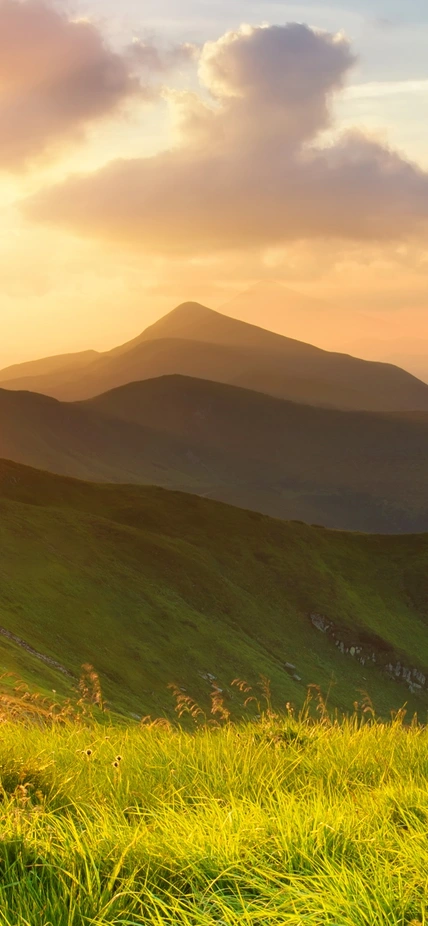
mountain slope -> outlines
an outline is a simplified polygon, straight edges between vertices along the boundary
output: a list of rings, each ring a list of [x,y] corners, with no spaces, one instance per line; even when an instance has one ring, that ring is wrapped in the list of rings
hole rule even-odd
[[[428,414],[397,413],[393,415],[333,410],[295,404],[227,385],[178,376],[172,376],[130,384],[83,403],[63,403],[41,395],[0,390],[0,456],[65,475],[97,481],[155,484],[203,495],[285,519],[293,518],[337,528],[388,533],[428,529]]]
[[[66,400],[84,399],[129,382],[175,373],[238,385],[279,397],[314,405],[383,411],[406,410],[428,410],[428,386],[402,370],[391,365],[359,360],[344,354],[331,353],[225,316],[194,303],[185,303],[153,325],[131,342],[73,369],[69,367],[40,376],[18,375],[4,383],[7,388],[40,392]]]
[[[0,456],[57,473],[95,481],[130,482],[190,486],[198,490],[198,468],[189,457],[189,441],[185,446],[174,436],[143,425],[135,425],[99,412],[89,406],[61,402],[47,396],[26,392],[17,392],[0,389]]]
[[[81,352],[54,356],[12,365],[0,371],[0,383],[14,382],[18,379],[22,379],[26,378],[30,379],[41,376],[48,376],[59,372],[75,370],[80,366],[85,367],[94,361],[99,355],[96,351],[87,350]]]
[[[238,388],[182,377],[166,377],[123,387],[83,404],[130,423],[160,430],[196,448],[209,479],[210,465],[218,458],[228,463],[228,478],[212,487],[212,497],[281,517],[320,522],[331,527],[376,531],[424,530],[428,528],[428,416],[424,413],[380,414],[323,409],[286,402]]]
[[[66,675],[34,655],[59,662],[66,671],[77,677],[81,663],[91,661],[100,673],[112,704],[138,713],[168,711],[167,683],[174,680],[208,704],[207,676],[213,676],[231,698],[230,680],[238,675],[256,683],[259,672],[271,677],[278,698],[302,703],[309,682],[330,690],[330,704],[350,708],[362,687],[371,693],[380,712],[408,702],[410,709],[426,710],[428,697],[423,676],[428,665],[428,536],[377,537],[350,535],[281,522],[210,501],[158,489],[92,485],[57,477],[2,461],[0,465],[0,627],[1,665],[44,687],[66,691],[71,684]],[[18,645],[16,636],[31,649]]]

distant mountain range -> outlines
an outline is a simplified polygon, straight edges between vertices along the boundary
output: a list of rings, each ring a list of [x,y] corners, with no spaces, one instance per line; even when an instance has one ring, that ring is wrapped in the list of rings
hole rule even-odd
[[[371,695],[377,712],[384,715],[406,702],[410,718],[415,710],[423,717],[428,706],[428,536],[370,537],[281,522],[197,497],[154,488],[96,485],[69,480],[0,460],[0,644],[1,664],[41,690],[69,693],[86,661],[95,664],[111,707],[156,718],[174,710],[166,685],[171,682],[183,687],[209,711],[211,684],[214,680],[236,716],[245,708],[231,682],[236,676],[247,679],[257,693],[261,673],[271,679],[276,704],[303,704],[309,683],[317,683],[328,696],[329,706],[350,711],[364,688]]]
[[[240,386],[278,397],[306,404],[356,410],[389,411],[428,411],[428,386],[399,368],[392,365],[360,360],[345,354],[332,353],[226,316],[194,303],[185,303],[157,322],[132,341],[109,352],[100,354],[89,353],[52,358],[9,368],[0,372],[0,385],[10,390],[29,390],[69,401],[86,399],[127,383],[176,373]]]
[[[125,385],[95,398],[75,403],[62,403],[50,397],[32,393],[0,390],[0,456],[59,474],[94,481],[155,484],[207,496],[285,519],[297,519],[337,528],[377,532],[428,531],[428,413],[387,413],[353,412],[300,405],[229,385],[179,376],[169,376]]]

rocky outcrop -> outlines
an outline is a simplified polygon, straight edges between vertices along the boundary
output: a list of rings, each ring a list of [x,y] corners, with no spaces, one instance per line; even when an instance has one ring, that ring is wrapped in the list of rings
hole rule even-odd
[[[397,655],[390,644],[374,634],[363,632],[353,634],[346,628],[341,627],[324,615],[317,613],[310,613],[311,624],[320,632],[327,635],[334,643],[341,653],[355,659],[363,666],[372,664],[382,669],[390,678],[405,683],[412,693],[428,688],[428,673],[420,667],[406,665]]]
[[[0,634],[19,646],[31,655],[70,678],[75,678],[67,669],[54,659],[37,651],[22,639],[18,636],[4,628],[0,626]]]

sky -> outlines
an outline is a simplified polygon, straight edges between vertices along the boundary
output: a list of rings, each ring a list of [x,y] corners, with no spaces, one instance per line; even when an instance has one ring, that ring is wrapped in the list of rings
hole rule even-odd
[[[428,6],[424,0],[314,0],[310,3],[263,0],[47,0],[0,0],[0,366],[44,355],[92,348],[103,350],[129,339],[181,301],[196,300],[217,308],[258,281],[273,282],[329,303],[340,313],[345,345],[347,324],[360,353],[382,352],[379,329],[394,346],[405,336],[407,353],[418,352],[427,340],[428,222]],[[383,321],[371,330],[369,324],[355,335],[355,318],[362,314]],[[336,346],[334,329],[325,331],[325,346]]]

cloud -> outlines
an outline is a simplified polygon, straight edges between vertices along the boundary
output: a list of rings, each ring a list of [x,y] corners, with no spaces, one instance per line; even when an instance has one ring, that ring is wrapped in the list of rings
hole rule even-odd
[[[180,134],[176,147],[149,158],[116,161],[90,176],[78,176],[43,192],[26,204],[28,214],[41,221],[52,222],[90,236],[130,242],[148,251],[191,255],[229,249],[268,248],[288,241],[313,239],[390,240],[420,232],[428,223],[428,175],[391,149],[359,132],[346,133],[328,146],[320,144],[319,135],[331,125],[331,96],[341,91],[355,59],[345,36],[320,32],[296,23],[285,26],[244,27],[204,46],[199,59],[199,74],[203,93],[171,92],[170,98]]]
[[[127,50],[129,59],[136,65],[139,70],[145,71],[149,74],[165,74],[183,65],[187,65],[191,61],[196,58],[198,50],[196,46],[189,43],[164,48],[159,46],[152,41],[144,41],[139,39],[135,39]]]
[[[74,20],[47,0],[0,0],[0,167],[9,170],[22,170],[38,157],[52,154],[61,142],[80,139],[91,122],[114,114],[132,98],[151,97],[153,90],[148,83],[142,83],[140,75],[141,68],[134,51],[127,49],[120,54],[109,47],[97,25],[85,19]],[[174,63],[172,52],[169,62],[158,53],[155,47],[148,45],[145,72],[159,71],[161,64],[164,70]]]

